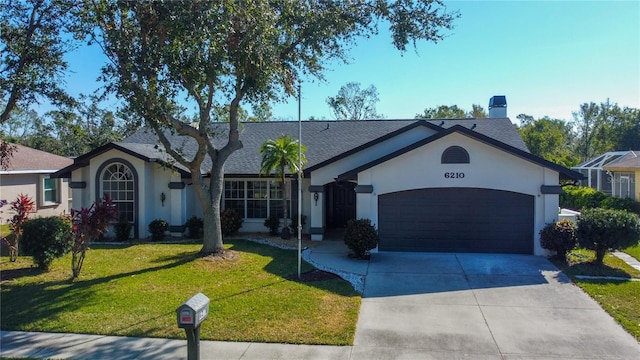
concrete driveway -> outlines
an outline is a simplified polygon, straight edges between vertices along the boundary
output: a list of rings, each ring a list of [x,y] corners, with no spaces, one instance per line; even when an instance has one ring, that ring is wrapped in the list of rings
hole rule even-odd
[[[416,359],[640,359],[640,347],[634,338],[623,330],[597,303],[575,286],[546,259],[539,256],[479,254],[385,253],[372,254],[368,270],[354,344],[352,358],[381,359],[397,358]]]

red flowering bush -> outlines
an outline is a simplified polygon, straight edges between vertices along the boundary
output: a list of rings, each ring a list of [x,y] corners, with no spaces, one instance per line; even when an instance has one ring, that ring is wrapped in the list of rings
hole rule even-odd
[[[2,238],[1,243],[9,248],[10,261],[15,262],[18,256],[19,240],[22,235],[24,223],[28,221],[29,213],[32,213],[35,209],[35,204],[29,196],[23,194],[19,194],[16,200],[10,203],[10,210],[16,214],[9,220],[10,227],[12,231],[12,234],[6,238]],[[7,202],[3,202],[3,205]]]
[[[101,236],[108,231],[110,223],[117,220],[117,210],[109,196],[105,194],[104,199],[100,199],[89,208],[82,208],[79,210],[71,210],[73,225],[73,230],[74,244],[72,250],[72,265],[73,279],[79,276],[87,250],[89,242],[96,240]]]

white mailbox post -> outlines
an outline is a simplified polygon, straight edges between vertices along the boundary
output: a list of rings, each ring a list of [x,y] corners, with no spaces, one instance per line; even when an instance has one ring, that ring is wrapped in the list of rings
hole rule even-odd
[[[210,299],[201,293],[198,293],[190,298],[176,309],[178,327],[185,329],[187,338],[188,352],[188,360],[200,360],[200,324],[208,317]]]

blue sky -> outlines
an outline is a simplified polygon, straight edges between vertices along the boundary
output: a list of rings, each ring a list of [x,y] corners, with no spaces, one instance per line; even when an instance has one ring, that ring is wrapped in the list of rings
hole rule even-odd
[[[351,64],[331,63],[324,82],[306,80],[302,86],[302,118],[334,119],[325,98],[336,95],[341,86],[349,82],[360,82],[362,89],[374,84],[378,90],[380,99],[376,110],[390,120],[412,118],[426,108],[454,104],[469,110],[472,104],[480,104],[486,109],[491,95],[507,95],[508,115],[515,123],[517,114],[523,113],[539,117],[546,116],[569,120],[582,102],[601,102],[608,98],[622,106],[640,108],[640,2],[636,1],[473,1],[446,1],[447,9],[460,11],[461,15],[447,38],[437,44],[421,42],[415,51],[411,48],[405,54],[395,50],[385,28],[376,37],[360,40],[350,53]],[[69,55],[70,67],[76,72],[68,77],[67,84],[72,94],[89,93],[98,86],[94,81],[103,60],[98,49],[84,47]],[[295,98],[285,103],[273,104],[273,113],[277,119],[297,120],[298,107]]]

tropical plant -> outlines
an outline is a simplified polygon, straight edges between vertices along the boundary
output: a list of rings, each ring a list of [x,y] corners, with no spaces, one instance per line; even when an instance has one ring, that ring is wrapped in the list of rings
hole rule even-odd
[[[16,199],[10,203],[10,210],[15,213],[9,220],[9,225],[13,233],[1,242],[9,248],[9,256],[11,262],[15,262],[17,259],[19,248],[19,241],[22,235],[23,226],[28,220],[29,214],[35,210],[35,204],[29,196],[23,194],[19,194]]]
[[[163,239],[164,235],[167,230],[169,226],[167,222],[164,220],[160,219],[156,219],[152,221],[151,221],[149,225],[149,229],[153,241],[159,241]]]
[[[636,214],[620,210],[616,210],[597,208],[583,210],[577,217],[577,240],[580,247],[595,251],[596,257],[595,263],[602,264],[606,252],[612,249],[623,249],[637,244],[640,240],[640,219]]]
[[[290,237],[287,221],[288,217],[287,210],[288,193],[285,179],[288,168],[290,173],[299,173],[306,162],[305,153],[307,148],[297,140],[288,135],[282,135],[275,140],[268,140],[261,146],[260,151],[262,155],[261,168],[260,173],[263,175],[270,175],[273,171],[280,182],[283,194],[282,199],[284,214],[283,213],[284,224],[281,237],[286,238]]]
[[[366,252],[376,247],[379,241],[378,234],[370,219],[352,219],[348,221],[344,236],[344,241],[348,248],[352,250],[356,258],[365,258]]]
[[[541,247],[555,252],[557,257],[564,261],[566,260],[566,256],[569,251],[575,248],[577,242],[576,233],[576,227],[574,223],[568,219],[564,219],[547,225],[540,231],[540,239]]]
[[[116,220],[118,212],[111,199],[106,193],[104,198],[98,200],[88,208],[82,208],[78,210],[71,209],[71,213],[73,224],[73,233],[74,243],[72,249],[72,274],[74,279],[78,277],[80,273],[89,243],[97,239],[108,231],[110,223]]]
[[[42,270],[48,270],[53,260],[63,256],[70,251],[73,245],[72,226],[72,222],[69,217],[55,216],[39,218],[30,220],[24,224],[22,239],[24,253],[28,254],[32,256],[35,264]]]

